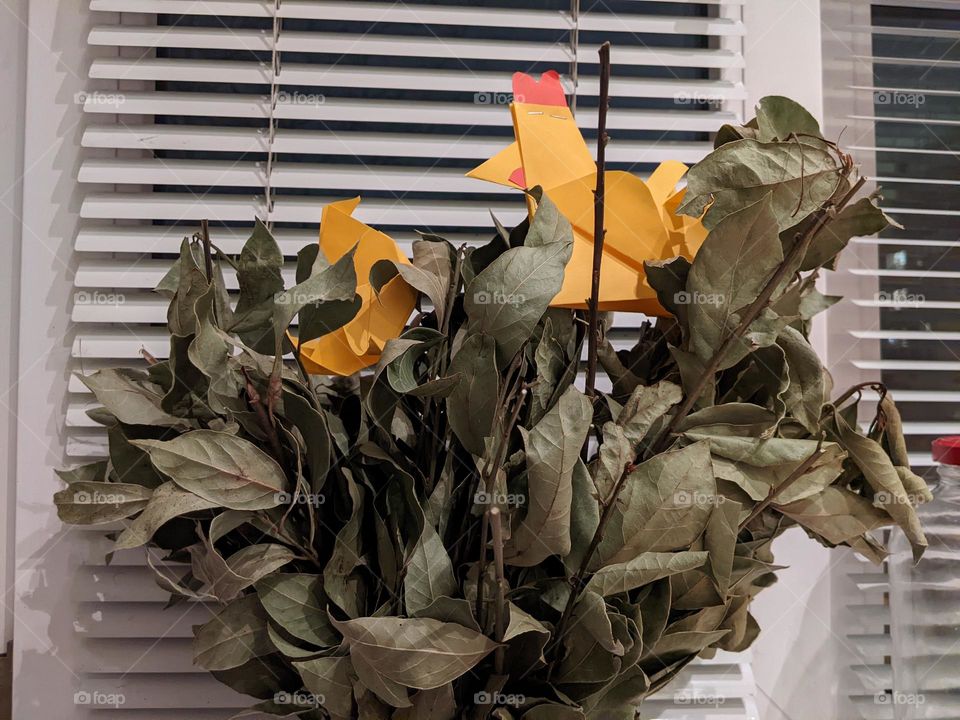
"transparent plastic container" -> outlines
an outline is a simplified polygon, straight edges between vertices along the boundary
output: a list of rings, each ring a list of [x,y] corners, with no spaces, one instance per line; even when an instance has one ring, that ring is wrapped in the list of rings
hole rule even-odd
[[[938,438],[933,444],[933,457],[938,463],[938,480],[930,487],[934,500],[917,507],[929,545],[919,564],[914,564],[910,547],[902,532],[894,531],[890,544],[889,570],[893,677],[893,693],[876,699],[892,706],[895,720],[923,720],[960,718],[960,436]]]

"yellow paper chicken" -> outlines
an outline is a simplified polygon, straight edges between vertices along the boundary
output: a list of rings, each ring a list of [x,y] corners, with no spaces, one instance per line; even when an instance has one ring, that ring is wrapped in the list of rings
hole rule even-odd
[[[323,209],[319,237],[320,248],[330,263],[334,263],[356,245],[354,264],[357,280],[356,293],[361,297],[362,305],[356,316],[341,329],[304,343],[301,347],[301,358],[307,371],[312,374],[350,375],[377,362],[388,340],[400,335],[415,306],[417,292],[397,274],[376,291],[370,282],[370,270],[380,260],[410,264],[393,239],[351,216],[360,201],[359,197],[329,204]]]
[[[569,109],[558,73],[548,70],[538,82],[522,72],[513,76],[514,101],[511,106],[516,141],[467,175],[523,190],[539,185],[573,226],[574,245],[561,290],[550,304],[555,307],[586,309],[591,292],[596,165]],[[681,162],[669,161],[660,165],[646,182],[626,171],[605,172],[605,229],[599,303],[600,311],[632,311],[655,315],[666,314],[646,280],[643,261],[665,259],[679,255],[692,259],[707,234],[698,219],[674,214],[685,192],[675,187],[688,169]]]

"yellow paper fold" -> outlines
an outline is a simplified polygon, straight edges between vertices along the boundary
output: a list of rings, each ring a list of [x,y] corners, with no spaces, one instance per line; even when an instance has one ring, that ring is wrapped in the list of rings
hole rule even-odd
[[[564,99],[558,75],[548,71],[538,81],[521,73],[514,74],[514,102],[511,107],[516,142],[467,174],[471,177],[526,190],[539,185],[573,226],[574,246],[561,289],[550,305],[585,310],[590,293],[593,260],[595,163]],[[666,314],[646,280],[643,262],[682,255],[691,260],[707,234],[699,220],[675,214],[684,191],[676,189],[688,168],[677,160],[661,163],[646,181],[624,171],[605,172],[605,233],[599,304],[601,309],[641,312],[654,315]]]
[[[355,246],[354,266],[357,277],[357,292],[362,302],[360,310],[350,322],[336,331],[304,343],[301,347],[301,356],[305,369],[312,374],[350,375],[377,362],[387,342],[401,333],[415,306],[418,293],[397,274],[376,291],[370,282],[370,271],[377,262],[385,260],[409,264],[408,260],[392,238],[351,217],[360,201],[360,197],[329,204],[323,209],[319,237],[320,248],[329,263],[334,263]]]

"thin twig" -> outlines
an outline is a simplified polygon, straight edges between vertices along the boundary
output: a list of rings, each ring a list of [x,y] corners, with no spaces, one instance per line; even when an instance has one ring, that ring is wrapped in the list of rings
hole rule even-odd
[[[424,417],[432,419],[429,443],[429,467],[426,477],[426,492],[431,493],[438,480],[435,476],[439,465],[438,461],[442,450],[446,450],[446,430],[443,426],[443,416],[442,405],[436,398],[428,397],[425,402]],[[465,249],[462,245],[457,251],[451,274],[451,279],[445,301],[443,316],[439,316],[439,309],[435,309],[438,325],[443,336],[449,337],[450,318],[462,278],[462,269],[465,256]],[[446,376],[450,360],[450,342],[444,347],[440,347],[436,356],[431,364],[429,380]]]
[[[141,346],[140,351],[141,356],[144,358],[148,365],[154,365],[159,362],[156,357],[151,354],[145,347]]]
[[[502,466],[509,443],[509,439],[529,391],[526,386],[520,390],[515,403],[514,409],[502,432],[499,443],[490,463],[485,468],[485,477],[481,478],[489,503],[490,497],[495,489],[495,481],[497,474],[497,469]],[[492,507],[488,507],[484,514],[484,520],[481,527],[480,552],[478,567],[476,614],[481,627],[483,627],[484,582],[487,562],[487,545],[489,537],[488,532]]]
[[[266,409],[263,404],[261,396],[257,391],[247,372],[246,368],[241,368],[245,381],[245,389],[250,404],[254,410],[259,425],[266,436],[276,459],[281,466],[285,466],[285,458],[276,428],[271,422]]]
[[[835,205],[820,208],[816,213],[815,218],[809,229],[802,235],[798,237],[782,262],[751,305],[744,311],[741,322],[734,331],[725,338],[702,371],[692,389],[687,394],[679,409],[650,445],[644,458],[648,458],[662,451],[678,426],[693,408],[709,382],[717,372],[724,357],[733,346],[749,329],[752,324],[769,304],[773,294],[790,272],[794,262],[804,257],[813,239],[834,214],[843,209],[865,182],[865,178],[861,177],[845,196]]]
[[[824,453],[822,449],[825,434],[822,434],[813,453],[809,456],[779,485],[771,489],[766,498],[757,505],[751,513],[738,527],[738,532],[744,529],[767,509],[773,501],[809,471]]]
[[[502,675],[504,671],[504,655],[505,649],[502,643],[505,633],[505,579],[503,549],[502,515],[498,507],[492,507],[489,512],[489,520],[492,530],[496,582],[497,586],[497,592],[495,604],[495,622],[494,639],[499,645],[495,652],[494,668],[497,675]]]
[[[201,219],[201,239],[204,251],[205,270],[207,278],[209,282],[213,281],[212,249],[208,223],[208,219]]]
[[[855,394],[860,393],[865,389],[871,389],[884,396],[888,390],[884,383],[877,381],[867,381],[853,386],[846,391],[832,402],[835,407],[839,407]]]
[[[605,232],[604,219],[605,171],[605,149],[608,139],[606,131],[606,120],[609,103],[610,59],[610,42],[604,42],[599,49],[600,65],[600,88],[598,118],[597,157],[596,163],[597,173],[594,197],[594,240],[591,285],[591,294],[588,308],[589,316],[587,370],[585,385],[586,395],[592,398],[595,394],[596,375],[600,328],[599,323],[599,298],[602,260]]]

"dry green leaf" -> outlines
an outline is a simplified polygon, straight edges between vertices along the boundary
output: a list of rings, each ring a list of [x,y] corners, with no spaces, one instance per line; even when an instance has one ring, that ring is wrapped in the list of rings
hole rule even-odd
[[[91,482],[83,480],[76,480],[65,489],[58,492],[53,496],[59,518],[66,523],[82,525],[105,524],[131,516],[145,508],[153,494],[152,490],[139,485],[121,483]]]
[[[613,513],[596,556],[600,566],[626,562],[645,552],[664,552],[687,548],[703,531],[716,499],[708,443],[698,443],[682,449],[662,453],[637,466],[630,475],[619,498],[618,511]]]
[[[588,584],[587,589],[603,596],[619,593],[623,593],[674,574],[701,567],[708,561],[708,552],[683,552],[645,552],[626,562],[607,565],[594,573]]]
[[[400,685],[421,690],[438,688],[454,680],[472,668],[497,646],[494,642],[473,630],[459,625],[423,618],[408,619],[395,617],[366,617],[343,622],[332,620],[333,625],[343,636],[352,658],[359,658],[373,666],[386,679]]]
[[[328,647],[336,644],[338,640],[329,622],[326,609],[326,598],[321,576],[296,573],[276,573],[256,581],[256,590],[262,605],[272,620],[290,635],[320,647]]]
[[[274,460],[252,443],[227,433],[204,430],[195,430],[168,441],[146,440],[134,440],[132,444],[146,451],[155,467],[182,488],[221,506],[238,510],[254,510],[274,507],[280,503],[278,495],[284,492],[286,484],[284,473]]]
[[[696,217],[706,211],[703,221],[707,229],[713,229],[728,216],[770,195],[770,209],[780,231],[794,226],[833,196],[840,179],[840,164],[835,155],[824,147],[797,142],[762,142],[752,139],[743,139],[725,144],[706,157],[687,173],[687,191],[678,212]]]
[[[571,386],[554,406],[531,431],[523,432],[528,476],[527,512],[521,523],[515,530],[505,550],[505,561],[511,565],[532,566],[553,554],[566,555],[570,550],[570,528],[572,493],[572,477],[592,416],[591,404],[583,394]]]
[[[238,667],[251,660],[270,653],[273,648],[267,633],[266,614],[255,595],[247,595],[234,601],[217,612],[212,620],[195,630],[194,651],[195,663],[208,670],[227,670]]]

